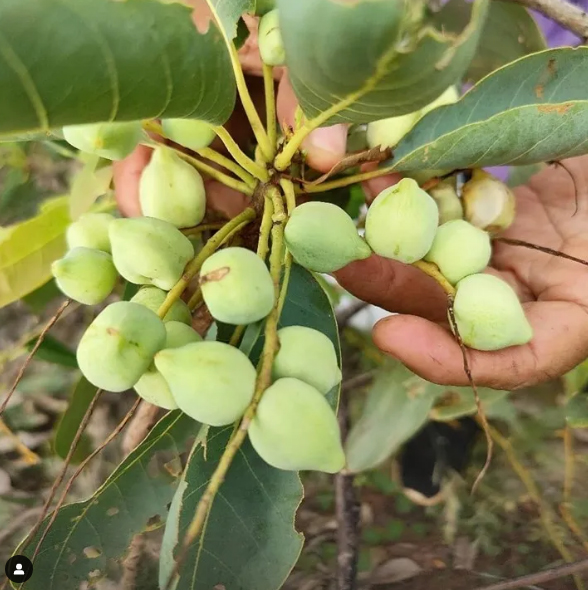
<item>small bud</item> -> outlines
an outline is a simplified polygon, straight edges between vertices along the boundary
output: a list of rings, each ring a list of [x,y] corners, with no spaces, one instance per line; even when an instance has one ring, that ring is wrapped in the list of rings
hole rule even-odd
[[[278,10],[275,9],[265,14],[260,20],[258,32],[258,44],[261,57],[264,63],[271,66],[281,66],[285,64],[286,58],[279,22],[279,17]]]
[[[514,194],[506,184],[481,169],[476,169],[473,174],[472,179],[463,185],[463,199],[465,215],[465,219],[474,225],[491,233],[497,233],[504,230],[510,226],[514,220],[516,209],[516,199]]]
[[[81,247],[70,250],[62,259],[57,260],[52,263],[52,273],[60,290],[69,298],[86,305],[97,305],[106,299],[114,289],[118,276],[110,255],[99,250]]]
[[[157,313],[167,296],[166,292],[154,286],[147,286],[140,289],[131,299],[132,302],[139,303]],[[192,320],[190,310],[187,304],[181,300],[182,299],[175,301],[163,319],[164,322],[181,322],[190,326]]]
[[[422,259],[431,247],[437,229],[439,214],[437,206],[432,197],[420,188],[414,180],[406,178],[381,192],[376,198],[368,210],[365,226],[365,237],[372,250],[381,256],[409,264]]]
[[[160,219],[168,222],[179,228],[197,226],[204,218],[206,207],[206,195],[203,181],[198,171],[189,164],[185,162],[170,149],[166,147],[157,147],[154,151],[150,161],[143,171],[139,183],[139,193],[142,212],[145,216]]]
[[[192,243],[172,224],[158,219],[142,217],[136,218],[115,219],[110,225],[109,232],[114,264],[120,274],[127,280],[135,284],[152,284],[166,291],[170,290],[180,278],[188,261],[194,256]]]
[[[141,121],[132,121],[130,122],[107,122],[67,126],[63,127],[63,134],[66,141],[81,151],[94,154],[109,160],[120,160],[125,158],[135,149],[141,138],[142,130]]]
[[[80,217],[67,228],[66,235],[67,244],[70,249],[81,247],[96,249],[109,253],[111,252],[109,233],[109,225],[115,219],[112,215],[105,213],[89,213]]]
[[[342,208],[330,203],[313,201],[302,204],[295,208],[286,225],[284,237],[288,249],[299,264],[312,271],[319,272],[332,272],[342,268],[351,262],[367,258],[371,255],[372,251],[358,233],[355,224],[349,215]]]
[[[194,119],[164,119],[160,122],[165,136],[178,144],[195,151],[208,147],[217,136],[212,126],[207,122]]]

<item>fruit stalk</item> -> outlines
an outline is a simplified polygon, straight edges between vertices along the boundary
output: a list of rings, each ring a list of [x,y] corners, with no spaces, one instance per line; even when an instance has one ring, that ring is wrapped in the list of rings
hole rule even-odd
[[[276,146],[277,142],[276,106],[275,97],[275,93],[273,73],[273,67],[263,63],[263,73],[266,109],[266,124],[269,141],[271,146]]]
[[[270,197],[266,194],[264,197],[264,204],[263,215],[261,223],[257,249],[257,255],[263,260],[265,260],[269,251],[269,238],[272,226],[272,218],[274,211],[273,203]]]
[[[200,156],[216,163],[225,168],[243,180],[246,184],[252,188],[254,188],[256,184],[256,180],[252,174],[246,170],[238,163],[226,157],[210,147],[206,147],[198,150],[195,152]]]
[[[323,182],[315,185],[306,185],[299,191],[303,193],[319,193],[328,191],[334,189],[353,185],[368,180],[389,174],[394,172],[393,167],[389,166],[390,167],[379,168],[375,170],[352,175],[327,182]]]
[[[243,225],[252,221],[256,216],[256,212],[251,208],[247,208],[237,216],[231,220],[210,239],[196,257],[187,265],[181,278],[169,292],[165,300],[158,311],[159,317],[163,318],[170,309],[174,302],[178,300],[192,279],[196,276],[205,260],[216,251],[224,241],[242,229]]]
[[[266,169],[249,158],[240,148],[229,132],[222,126],[214,127],[214,130],[219,138],[223,143],[228,151],[233,157],[236,162],[253,177],[265,182],[269,179],[269,175]]]
[[[456,290],[442,274],[434,263],[427,262],[423,260],[420,260],[412,263],[412,266],[416,267],[436,281],[443,289],[448,296],[451,297],[455,296]]]
[[[270,257],[270,271],[276,292],[276,303],[267,318],[264,332],[265,342],[259,367],[254,396],[241,421],[226,447],[212,476],[197,506],[195,515],[186,533],[182,546],[182,550],[163,590],[170,590],[175,578],[191,544],[195,541],[205,525],[214,498],[224,480],[234,458],[246,437],[249,426],[264,392],[270,384],[273,362],[279,347],[277,332],[279,317],[279,296],[284,244],[283,236],[284,230],[284,212],[279,191],[274,187],[267,187],[267,191],[273,193],[271,198],[276,212],[271,232],[272,242]]]

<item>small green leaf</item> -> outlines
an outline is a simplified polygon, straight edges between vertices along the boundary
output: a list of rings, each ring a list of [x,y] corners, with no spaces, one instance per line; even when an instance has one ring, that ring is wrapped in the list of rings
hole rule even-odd
[[[125,556],[133,536],[153,527],[154,521],[164,521],[179,481],[180,455],[186,451],[186,446],[198,433],[201,425],[179,412],[170,412],[154,428],[147,437],[115,470],[102,486],[87,500],[68,505],[61,509],[35,560],[35,573],[27,583],[28,590],[61,590],[78,587],[90,578],[106,574],[111,562],[121,562]],[[25,551],[17,547],[16,552],[31,557],[40,536],[39,532]],[[46,518],[41,533],[47,523]]]
[[[445,388],[430,383],[412,373],[400,363],[385,366],[378,374],[369,392],[362,415],[350,431],[346,444],[347,468],[353,472],[360,472],[377,466],[393,454],[427,422],[429,414],[437,396],[443,392]]]
[[[129,1],[103,0],[4,0],[0,5],[0,105],[0,134],[47,131],[64,125],[114,120],[122,121],[159,117],[196,117],[218,125],[224,123],[232,112],[235,99],[235,85],[229,57],[218,27],[213,23],[204,34],[199,33],[192,20],[190,7],[180,4],[167,4],[154,0]]]
[[[43,203],[37,216],[24,222],[0,229],[0,308],[32,292],[51,279],[51,263],[62,256],[66,250],[65,231],[70,222],[69,211],[69,202],[67,197],[57,197]]]
[[[302,486],[297,473],[275,469],[264,462],[246,441],[235,457],[221,488],[216,497],[199,540],[194,544],[181,568],[176,590],[209,590],[215,587],[235,588],[241,590],[278,590],[295,564],[302,548],[303,536],[294,529],[295,513],[302,499]],[[182,539],[194,515],[196,507],[215,469],[234,429],[224,427],[209,430],[206,449],[199,445],[192,454],[184,478],[183,493],[179,491],[174,499],[173,519],[167,524],[172,529],[165,532],[166,545],[160,563],[160,588],[167,581],[172,565],[171,553],[177,557],[177,541]]]
[[[426,14],[424,0],[404,0],[388,1],[358,0],[351,2],[335,0],[277,0],[290,79],[303,111],[308,118],[320,117],[331,124],[339,122],[364,123],[417,110],[433,101],[449,86],[458,82],[465,72],[475,51],[489,4],[488,0],[475,0],[472,4],[461,0],[451,0],[450,5],[457,5],[467,15],[463,29],[454,33],[449,18],[447,5],[436,13]]]
[[[565,413],[568,425],[573,428],[588,428],[588,392],[581,391],[567,401]]]
[[[105,194],[109,190],[113,175],[113,170],[112,165],[100,166],[101,161],[100,157],[93,154],[85,154],[81,153],[80,158],[84,161],[84,165],[73,178],[70,191],[70,213],[72,221],[74,221],[89,210],[95,202],[97,198]]]
[[[544,51],[522,58],[499,69],[483,79],[456,103],[435,109],[422,118],[400,142],[395,151],[393,160],[389,162],[398,171],[430,169],[452,169],[501,165],[525,165],[570,157],[588,152],[588,86],[585,82],[588,77],[588,47],[568,48]]]
[[[97,388],[90,383],[82,376],[77,383],[72,393],[70,401],[67,409],[61,417],[56,428],[53,444],[55,452],[60,458],[65,459],[70,450],[72,444],[84,415],[97,393]],[[81,450],[79,446],[75,451],[74,462],[81,462],[91,452],[89,443],[86,436],[86,442]]]
[[[76,368],[78,367],[75,353],[71,349],[61,342],[50,335],[46,335],[35,354],[35,359],[44,361],[70,368]],[[25,348],[29,351],[33,349],[38,339],[36,336],[25,344]]]

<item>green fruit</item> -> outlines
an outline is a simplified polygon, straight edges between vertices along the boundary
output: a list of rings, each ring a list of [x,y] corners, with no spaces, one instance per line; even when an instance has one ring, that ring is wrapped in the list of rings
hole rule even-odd
[[[204,218],[206,207],[206,195],[203,180],[197,170],[185,162],[170,149],[166,147],[157,147],[154,151],[150,161],[143,171],[139,184],[139,195],[142,212],[146,216],[163,220],[179,228],[197,226]]]
[[[157,406],[170,410],[178,408],[167,383],[161,374],[157,369],[154,362],[134,386],[136,393],[146,401]],[[171,349],[178,348],[190,343],[202,341],[202,339],[198,333],[189,326],[183,323],[174,321],[170,321],[165,324],[166,334],[166,340],[164,345],[164,349]]]
[[[140,289],[131,299],[132,302],[142,304],[156,313],[166,299],[167,293],[156,287],[152,286],[147,286]],[[176,300],[162,320],[165,322],[181,322],[190,326],[192,320],[190,310],[187,304],[181,300]]]
[[[166,331],[163,323],[154,312],[139,304],[123,301],[119,301],[108,306],[94,319],[80,340],[77,351],[77,359],[79,367],[85,377],[95,386],[108,391],[119,392],[132,388],[151,365],[155,353],[165,345]]]
[[[370,148],[374,148],[378,146],[385,148],[396,146],[399,142],[413,127],[418,121],[420,117],[420,110],[409,114],[376,121],[369,123],[367,127],[367,141]]]
[[[312,386],[323,394],[327,394],[332,388],[340,382],[342,376],[338,364],[337,354],[331,340],[321,332],[304,326],[292,326],[279,329],[278,334],[280,347],[273,364],[273,379],[288,377],[296,378]]]
[[[453,284],[470,275],[481,272],[489,263],[492,251],[489,234],[463,220],[452,220],[440,226],[437,231],[431,248],[425,257],[425,260],[435,263],[448,281]]]
[[[118,276],[110,255],[102,251],[88,248],[79,247],[71,250],[61,259],[54,261],[51,267],[52,273],[60,290],[69,298],[86,305],[95,305],[105,300],[114,289]]]
[[[345,458],[341,443],[341,436],[336,416],[325,397],[313,387],[297,379],[291,378],[283,378],[278,380],[264,392],[248,431],[251,443],[259,455],[269,464],[279,469],[296,471],[309,470],[337,473],[345,466]]]
[[[368,258],[371,254],[370,248],[359,235],[353,221],[345,211],[333,204],[316,201],[305,203],[295,208],[286,226],[284,236],[286,245],[296,261],[310,271],[329,273],[340,269],[354,261]]]
[[[142,133],[141,121],[132,121],[130,122],[109,122],[67,126],[63,127],[63,134],[66,141],[79,150],[97,155],[110,160],[120,160],[125,158],[133,151],[140,141]]]
[[[286,58],[280,27],[278,10],[274,9],[263,16],[259,21],[258,38],[258,45],[262,61],[266,64],[272,66],[280,66],[285,64]]]
[[[89,213],[80,217],[67,228],[66,235],[67,244],[70,249],[81,247],[97,249],[109,253],[111,252],[111,248],[109,236],[109,227],[111,222],[115,219],[112,215],[105,213]]]
[[[188,261],[194,256],[192,243],[173,225],[165,221],[153,218],[143,217],[139,218],[116,219],[110,224],[109,233],[112,249],[113,261],[119,273],[127,280],[135,284],[152,284],[166,291],[170,290],[180,278]]]
[[[465,214],[465,219],[474,225],[491,233],[497,233],[509,227],[515,219],[516,199],[514,194],[509,187],[498,179],[482,170],[475,170],[470,181],[463,185],[463,198]]]
[[[179,348],[162,350],[155,357],[155,365],[167,382],[174,399],[181,410],[194,419],[205,424],[216,426],[231,424],[242,416],[253,397],[257,373],[254,366],[245,354],[236,348],[221,342],[207,341],[188,344]]]
[[[439,97],[432,102],[425,106],[421,111],[421,116],[425,115],[434,109],[443,106],[447,105],[452,104],[458,101],[460,97],[459,92],[456,86],[449,86]]]
[[[264,262],[252,251],[239,247],[230,247],[217,252],[207,259],[202,266],[200,274],[200,281],[203,298],[212,316],[218,321],[230,324],[249,324],[260,320],[269,314],[275,302],[275,296],[274,285],[269,272]]]
[[[471,348],[484,351],[492,351],[527,343],[533,338],[533,330],[527,319],[515,292],[507,283],[492,275],[486,274],[473,274],[461,280],[457,285],[457,290],[454,302],[454,312],[457,326],[463,342]]]
[[[212,126],[206,122],[194,119],[164,119],[160,122],[165,136],[178,144],[195,151],[208,147],[217,136]]]
[[[428,192],[436,202],[439,209],[439,223],[443,224],[449,221],[463,218],[463,208],[461,200],[457,194],[456,190],[452,182],[443,181]]]
[[[430,250],[437,228],[439,215],[437,206],[433,198],[420,188],[414,180],[405,178],[395,185],[382,191],[373,202],[368,211],[365,226],[365,237],[372,250],[381,256],[409,264],[419,260]]]

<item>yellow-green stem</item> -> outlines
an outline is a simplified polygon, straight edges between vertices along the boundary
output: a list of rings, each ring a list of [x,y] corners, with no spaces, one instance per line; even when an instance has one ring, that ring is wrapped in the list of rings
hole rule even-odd
[[[233,173],[249,186],[253,189],[257,183],[256,178],[241,166],[237,163],[211,148],[207,147],[195,151],[200,156],[216,163]]]
[[[213,127],[218,136],[224,144],[228,151],[239,165],[254,177],[264,182],[269,179],[269,174],[266,168],[248,157],[241,149],[227,130],[223,126]]]
[[[296,194],[294,186],[291,180],[283,178],[280,180],[280,184],[284,193],[285,198],[287,207],[288,217],[292,214],[296,206]]]
[[[238,325],[235,329],[228,343],[232,346],[237,346],[247,326],[243,325]]]
[[[223,227],[226,223],[226,220],[221,222],[213,222],[199,225],[194,227],[182,229],[182,233],[187,236],[197,236],[206,231],[217,230]]]
[[[267,118],[266,123],[268,138],[273,151],[272,158],[275,154],[275,150],[277,143],[277,121],[276,110],[275,91],[273,73],[273,68],[267,64],[263,64],[263,73],[265,97],[266,113]]]
[[[435,264],[421,260],[411,264],[415,267],[419,269],[429,276],[433,278],[443,289],[448,296],[454,297],[456,292],[455,288],[449,282],[441,273],[438,268]]]
[[[297,192],[311,194],[325,192],[337,188],[345,187],[375,178],[377,178],[394,172],[393,167],[385,167],[371,171],[343,177],[332,181],[320,183],[321,184],[315,185],[304,186]]]
[[[203,301],[203,297],[201,288],[198,288],[192,295],[188,301],[188,305],[189,309],[193,312]]]
[[[288,251],[285,256],[281,289],[280,291],[278,309],[278,317],[280,317],[284,306],[287,294],[293,259],[291,254]]]
[[[272,228],[272,244],[270,258],[270,273],[273,279],[276,299],[275,305],[267,318],[264,332],[265,338],[254,395],[250,404],[246,410],[238,428],[230,439],[208,484],[197,506],[195,515],[187,531],[182,544],[182,549],[170,578],[164,589],[170,589],[180,564],[185,555],[187,550],[197,538],[203,529],[215,496],[225,478],[227,472],[235,456],[246,437],[248,428],[254,416],[261,397],[271,382],[271,374],[273,362],[279,346],[277,334],[277,327],[279,318],[278,309],[278,303],[283,255],[283,221],[276,221]],[[280,205],[281,199],[272,193],[271,197],[275,207]],[[267,187],[268,192],[278,192],[276,187]]]
[[[180,297],[192,279],[196,276],[205,260],[211,255],[228,239],[243,227],[243,224],[251,222],[256,216],[255,212],[252,208],[248,208],[231,220],[212,237],[198,254],[186,267],[182,276],[176,284],[168,293],[166,298],[158,311],[158,315],[163,318],[167,313],[171,307]]]
[[[264,207],[258,242],[257,251],[258,256],[264,260],[265,260],[269,249],[269,238],[272,226],[272,219],[274,211],[273,203],[270,197],[266,195],[264,198]]]

